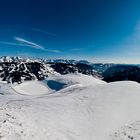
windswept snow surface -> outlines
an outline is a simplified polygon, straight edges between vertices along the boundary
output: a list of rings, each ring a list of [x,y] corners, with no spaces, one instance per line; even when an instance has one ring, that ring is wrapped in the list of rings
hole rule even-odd
[[[66,84],[68,86],[79,84],[83,86],[93,86],[105,83],[107,83],[99,79],[97,79],[91,76],[85,75],[78,73],[76,74],[70,74],[64,75],[58,74],[51,76],[47,79],[47,81],[52,80],[53,80],[60,83]]]
[[[76,74],[78,75],[70,75],[64,76],[58,75],[55,77],[51,77],[47,80],[53,80],[60,83],[65,83],[65,86],[61,89],[50,92],[46,81],[42,84],[48,88],[48,93],[43,95],[35,96],[31,96],[23,95],[12,92],[12,94],[8,94],[0,95],[0,139],[5,140],[132,140],[130,139],[139,140],[140,138],[140,87],[139,83],[127,81],[123,82],[116,82],[108,84],[102,81],[89,76],[82,75]],[[13,87],[8,86],[10,93]],[[24,86],[24,92],[26,89]]]
[[[48,94],[49,92],[49,87],[48,89],[47,85],[43,84],[42,82],[34,81],[28,81],[30,82],[25,82],[21,84],[19,84],[15,86],[13,86],[13,89],[18,93],[26,95],[39,95]]]

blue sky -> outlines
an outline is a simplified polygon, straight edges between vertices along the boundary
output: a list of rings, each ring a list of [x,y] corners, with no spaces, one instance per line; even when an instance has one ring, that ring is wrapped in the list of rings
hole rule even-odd
[[[92,62],[104,62],[127,63],[140,63],[140,0],[58,0],[11,0],[0,1],[0,55],[17,55],[27,57],[59,58],[70,59],[87,59]]]

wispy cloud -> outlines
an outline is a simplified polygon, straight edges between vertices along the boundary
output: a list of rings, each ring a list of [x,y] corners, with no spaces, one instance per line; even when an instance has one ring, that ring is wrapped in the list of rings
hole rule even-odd
[[[56,34],[49,32],[46,31],[41,29],[36,28],[32,28],[33,31],[39,32],[47,35],[56,36]]]
[[[42,46],[35,43],[19,37],[14,37],[15,40],[21,42],[19,43],[23,43],[21,44],[35,49],[39,49],[47,52],[60,53],[60,51],[59,50],[55,50],[47,49]]]
[[[25,44],[16,43],[8,42],[0,42],[1,45],[5,45],[14,46],[25,46],[29,47],[31,45]]]
[[[42,46],[35,43],[19,37],[14,37],[15,40],[19,42],[20,43],[6,42],[0,41],[0,44],[3,45],[16,46],[29,47],[34,49],[38,49],[46,52],[58,53],[62,53],[60,52],[62,51],[56,50],[47,49]]]
[[[23,44],[27,45],[32,48],[44,50],[46,49],[40,45],[37,44],[33,42],[26,40],[22,38],[16,37],[14,37],[15,40],[20,42],[21,43],[25,43]]]

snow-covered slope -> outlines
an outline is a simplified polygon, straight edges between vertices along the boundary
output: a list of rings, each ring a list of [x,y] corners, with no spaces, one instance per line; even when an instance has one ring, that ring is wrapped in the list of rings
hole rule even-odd
[[[55,81],[57,82],[66,84],[68,86],[77,84],[81,84],[83,86],[92,86],[90,85],[94,86],[100,84],[107,83],[99,79],[95,78],[92,76],[90,76],[78,73],[74,73],[76,74],[68,74],[66,75],[56,74],[48,77],[46,81],[51,81],[49,80]]]
[[[24,82],[24,83],[13,86],[12,86],[14,90],[18,93],[26,95],[40,95],[47,94],[51,91],[50,90],[47,86],[48,85],[43,84],[42,82],[34,81],[27,81],[29,82]]]
[[[37,81],[32,81],[24,82],[20,84],[17,84],[11,85],[11,89],[12,89],[17,93],[25,95],[37,95],[50,94],[60,90],[66,90],[68,88],[75,86],[79,86],[84,87],[92,85],[93,86],[105,83],[105,82],[90,76],[85,75],[77,73],[78,74],[68,74],[66,75],[56,74],[49,77],[45,80],[41,82]]]
[[[139,140],[140,138],[140,86],[138,83],[129,81],[123,82],[106,83],[100,80],[87,76],[80,74],[74,75],[70,75],[64,76],[58,75],[54,77],[53,76],[43,82],[43,86],[49,87],[48,81],[53,80],[51,81],[63,84],[65,85],[59,90],[54,90],[48,94],[37,96],[27,96],[15,93],[0,95],[0,139],[5,140],[131,140],[129,139]],[[11,89],[9,85],[9,92],[11,92],[13,85],[12,85]],[[30,83],[34,88],[35,89],[37,88]],[[28,92],[32,91],[32,89],[29,89]],[[23,88],[26,90],[26,87]]]

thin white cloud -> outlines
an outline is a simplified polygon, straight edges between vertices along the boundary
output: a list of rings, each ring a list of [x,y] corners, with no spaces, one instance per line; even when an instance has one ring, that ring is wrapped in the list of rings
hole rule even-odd
[[[29,47],[31,45],[25,44],[16,43],[8,42],[0,42],[1,45],[5,45],[14,46],[25,46]]]
[[[35,49],[39,49],[43,51],[55,53],[61,53],[61,51],[57,50],[55,50],[47,49],[33,42],[28,41],[22,38],[16,37],[15,36],[15,40],[20,42],[20,43],[6,42],[0,41],[0,45],[3,45],[16,46],[29,47]]]
[[[43,33],[47,35],[56,36],[56,34],[45,31],[41,29],[36,28],[32,28],[32,30],[38,32]]]
[[[23,38],[16,37],[14,38],[16,41],[20,41],[18,42],[23,43],[29,45],[29,47],[37,49],[45,50],[45,48],[33,42],[23,39]]]
[[[23,44],[24,46],[27,46],[35,49],[40,49],[40,50],[46,51],[46,52],[60,53],[60,51],[59,50],[50,50],[50,49],[47,49],[42,46],[35,43],[19,37],[14,37],[14,38],[16,41],[18,41]],[[25,45],[24,44],[25,44]]]

